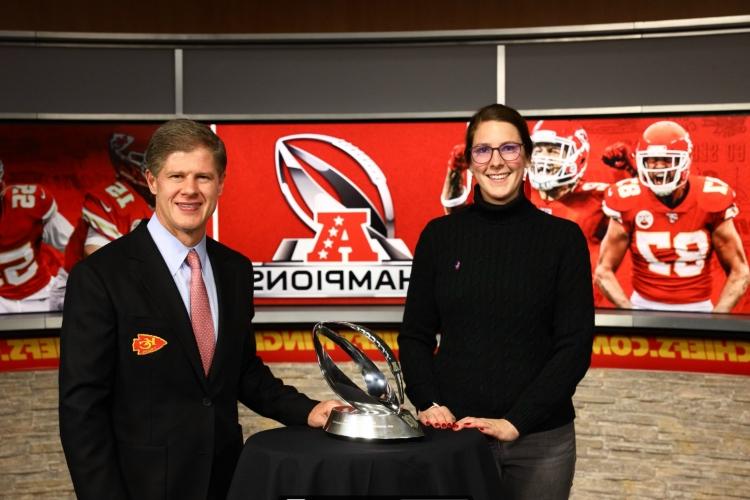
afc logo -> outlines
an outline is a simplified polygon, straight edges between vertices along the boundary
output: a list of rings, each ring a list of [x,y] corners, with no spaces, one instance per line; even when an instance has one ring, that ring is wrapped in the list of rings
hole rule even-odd
[[[254,267],[254,285],[257,297],[405,297],[410,275],[412,255],[405,243],[395,236],[395,211],[385,175],[372,158],[356,146],[341,138],[318,134],[294,134],[277,139],[275,149],[275,170],[280,189],[289,208],[310,231],[312,237],[283,238],[270,261]]]
[[[373,250],[365,228],[369,225],[369,212],[362,210],[350,210],[337,212],[319,212],[315,214],[316,220],[320,225],[320,229],[317,233],[313,250],[307,254],[307,262],[365,262],[380,261],[378,254]]]

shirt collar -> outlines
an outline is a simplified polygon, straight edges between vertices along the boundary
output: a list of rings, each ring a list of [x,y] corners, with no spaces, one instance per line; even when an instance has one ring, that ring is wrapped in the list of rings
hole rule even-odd
[[[187,247],[181,242],[162,225],[155,213],[154,213],[148,223],[147,227],[169,270],[171,275],[175,276],[182,264],[184,263],[189,251],[194,248],[198,255],[201,263],[201,267],[205,268],[207,259],[206,242],[206,236],[204,235],[195,247]]]

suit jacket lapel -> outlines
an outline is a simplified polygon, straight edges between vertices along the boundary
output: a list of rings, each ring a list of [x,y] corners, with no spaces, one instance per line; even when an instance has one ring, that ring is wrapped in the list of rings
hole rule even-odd
[[[172,276],[148,230],[145,223],[141,223],[133,233],[134,248],[131,254],[131,262],[136,265],[133,271],[134,275],[139,276],[145,289],[149,292],[152,303],[160,314],[172,328],[184,351],[200,383],[207,391],[207,380],[203,370],[199,352],[188,313]]]

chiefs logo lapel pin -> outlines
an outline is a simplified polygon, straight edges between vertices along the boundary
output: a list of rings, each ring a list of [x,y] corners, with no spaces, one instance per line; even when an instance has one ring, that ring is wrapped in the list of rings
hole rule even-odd
[[[133,352],[136,352],[138,356],[151,354],[163,348],[168,342],[162,338],[154,335],[143,333],[139,333],[136,338],[133,339],[132,348]]]

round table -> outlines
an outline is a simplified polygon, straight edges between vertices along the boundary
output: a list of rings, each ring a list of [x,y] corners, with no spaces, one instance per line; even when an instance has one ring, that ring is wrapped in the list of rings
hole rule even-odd
[[[426,437],[417,440],[386,442],[351,441],[329,435],[322,430],[299,426],[278,428],[257,433],[247,440],[240,458],[227,499],[232,500],[270,500],[338,495],[353,499],[376,496],[432,496],[459,499],[489,500],[495,497],[499,489],[497,469],[485,436],[475,430],[469,429],[460,431],[425,429]]]

